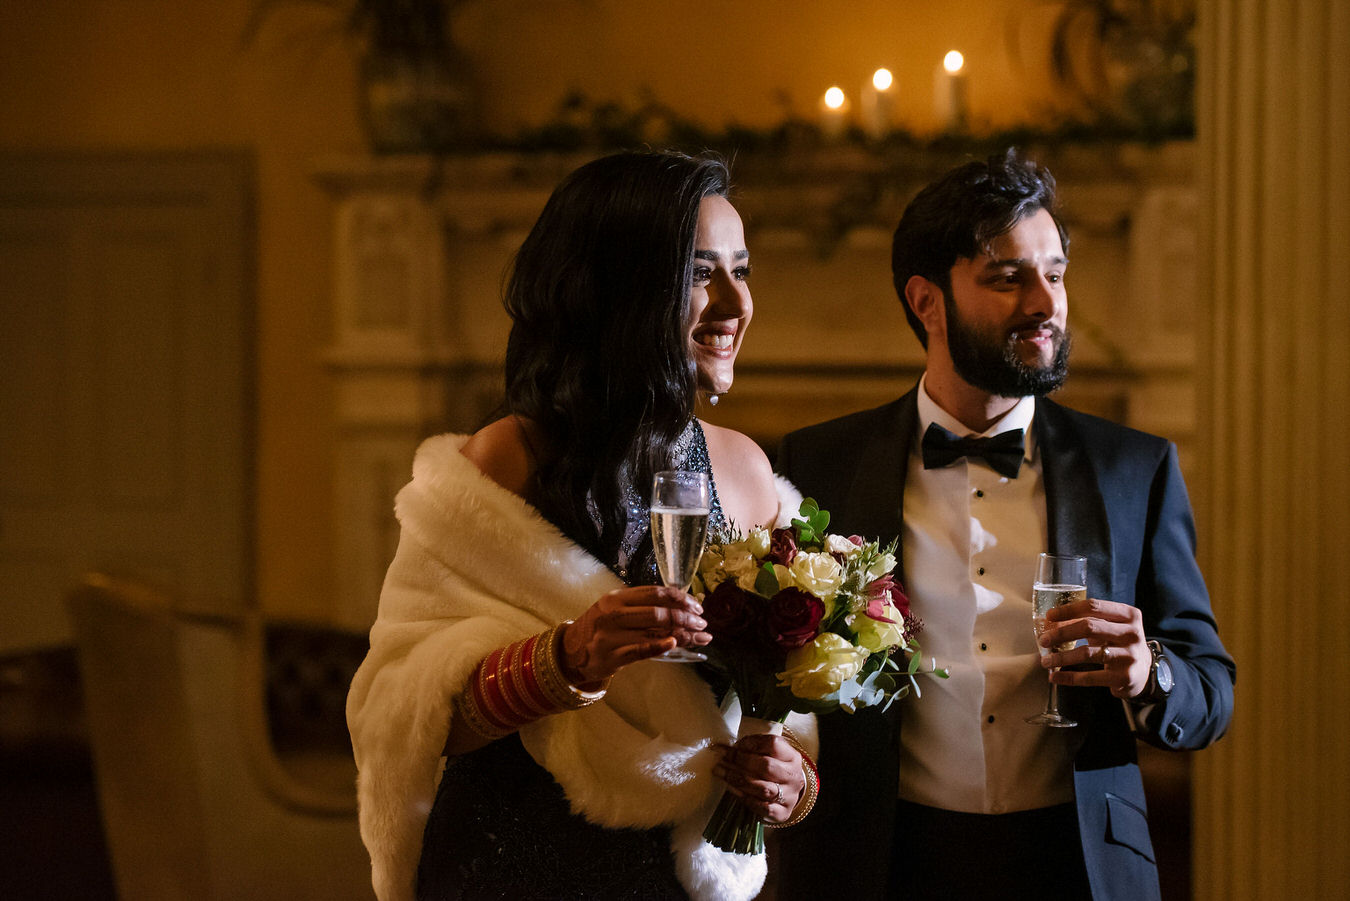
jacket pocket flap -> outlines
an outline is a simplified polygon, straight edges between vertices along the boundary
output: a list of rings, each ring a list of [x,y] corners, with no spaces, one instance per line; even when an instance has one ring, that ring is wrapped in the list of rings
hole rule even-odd
[[[1128,847],[1151,862],[1156,862],[1148,827],[1147,815],[1136,805],[1121,797],[1108,793],[1106,797],[1107,807],[1107,821],[1106,838],[1110,842]]]

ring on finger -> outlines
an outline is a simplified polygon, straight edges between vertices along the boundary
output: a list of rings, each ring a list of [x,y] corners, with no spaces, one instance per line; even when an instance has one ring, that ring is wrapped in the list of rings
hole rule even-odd
[[[1100,655],[1099,659],[1101,664],[1104,666],[1108,665],[1110,661],[1110,646],[1103,645],[1100,649]]]
[[[781,784],[776,784],[777,792],[775,797],[771,803],[774,804],[782,804],[784,800],[782,791],[783,787]]]

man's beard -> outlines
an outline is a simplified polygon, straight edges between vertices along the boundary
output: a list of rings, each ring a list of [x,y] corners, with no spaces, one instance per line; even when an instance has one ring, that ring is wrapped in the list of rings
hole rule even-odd
[[[1038,323],[1035,328],[1050,329],[1056,349],[1052,362],[1043,366],[1027,365],[1016,352],[1015,337],[1010,335],[1002,339],[968,325],[960,316],[950,298],[945,301],[949,352],[958,375],[972,386],[996,396],[1012,398],[1047,395],[1061,387],[1067,376],[1071,339],[1069,333],[1050,323]]]

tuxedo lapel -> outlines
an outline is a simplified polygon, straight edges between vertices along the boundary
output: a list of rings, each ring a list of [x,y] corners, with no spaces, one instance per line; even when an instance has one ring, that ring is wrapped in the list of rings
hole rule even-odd
[[[1048,547],[1050,553],[1083,555],[1088,558],[1089,596],[1110,598],[1112,594],[1111,538],[1108,518],[1096,472],[1082,441],[1061,406],[1044,399],[1039,399],[1033,424],[1046,492]]]
[[[895,402],[882,410],[875,433],[861,450],[845,506],[844,520],[852,532],[881,541],[883,545],[893,537],[899,539],[903,529],[903,500],[909,455],[917,429],[917,386]],[[904,565],[901,546],[897,544],[897,574],[903,585]]]

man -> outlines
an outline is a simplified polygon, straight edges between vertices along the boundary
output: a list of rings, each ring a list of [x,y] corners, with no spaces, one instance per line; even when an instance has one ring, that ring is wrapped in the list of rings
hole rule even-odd
[[[1173,444],[1063,407],[1046,399],[1067,374],[1067,236],[1056,216],[1052,176],[1010,151],[954,170],[923,190],[905,210],[893,243],[893,279],[911,325],[926,350],[926,370],[918,385],[894,403],[791,433],[780,447],[779,470],[833,515],[831,531],[901,539],[899,570],[923,629],[923,651],[951,670],[950,680],[925,679],[922,695],[895,704],[888,713],[835,714],[821,719],[821,801],[802,826],[783,832],[778,860],[781,898],[1150,899],[1160,894],[1134,742],[1139,739],[1170,749],[1197,749],[1222,736],[1231,718],[1234,665],[1218,637],[1206,589],[1194,557],[1194,524]],[[1088,557],[1088,599],[1055,610],[1042,649],[1076,643],[1072,650],[1040,654],[1032,631],[1031,588],[1040,551]],[[1024,721],[1044,707],[1048,680],[1060,685],[1060,708],[1079,725],[1056,729]]]

